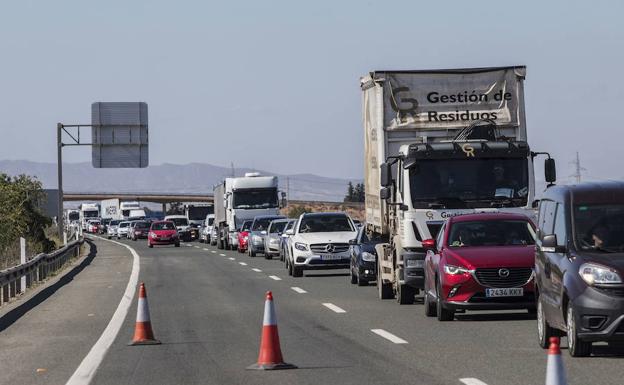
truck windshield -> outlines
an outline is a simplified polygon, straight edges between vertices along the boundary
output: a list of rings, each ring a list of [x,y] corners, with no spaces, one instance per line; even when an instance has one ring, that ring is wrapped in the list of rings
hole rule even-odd
[[[98,217],[99,215],[99,211],[95,210],[91,210],[87,211],[83,211],[83,216],[86,218]]]
[[[71,212],[73,213],[69,213],[69,220],[72,221],[78,221],[80,218],[80,214],[77,212]]]
[[[463,159],[421,160],[409,172],[411,197],[414,208],[468,208],[489,207],[498,205],[508,207],[526,206],[529,188],[528,181],[528,163],[526,158],[510,158],[482,159],[467,158]]]
[[[596,205],[581,205],[575,205],[574,212],[574,228],[576,247],[582,250],[595,250],[601,252],[611,253],[616,252],[624,252],[624,204]]]
[[[213,207],[209,206],[192,206],[188,208],[188,212],[187,216],[189,220],[200,220],[205,219],[208,214],[212,214],[214,211]]]
[[[233,192],[233,209],[276,208],[278,205],[277,188],[267,188],[265,189],[240,189]]]
[[[187,218],[170,218],[169,221],[174,222],[175,225],[178,226],[188,226],[188,222]]]

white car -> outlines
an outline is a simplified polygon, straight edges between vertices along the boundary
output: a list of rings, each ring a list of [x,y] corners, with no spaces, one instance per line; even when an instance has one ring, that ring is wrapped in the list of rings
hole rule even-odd
[[[211,242],[211,238],[214,221],[215,216],[213,215],[215,214],[208,214],[205,219],[202,231],[200,235],[202,241],[208,244],[212,243]]]
[[[121,222],[120,222],[117,228],[116,235],[118,240],[122,238],[127,238],[128,230],[129,232],[131,222],[129,221],[123,221]]]
[[[349,216],[342,212],[334,212],[330,213],[306,213],[301,215],[294,228],[287,231],[290,236],[286,259],[286,265],[289,275],[296,277],[302,277],[304,270],[346,269],[350,267],[349,241],[356,238],[357,233],[355,225]]]
[[[190,228],[190,224],[187,217],[183,215],[169,215],[164,218],[165,221],[172,221],[175,225],[179,235],[180,239],[184,241],[190,241],[191,239]]]

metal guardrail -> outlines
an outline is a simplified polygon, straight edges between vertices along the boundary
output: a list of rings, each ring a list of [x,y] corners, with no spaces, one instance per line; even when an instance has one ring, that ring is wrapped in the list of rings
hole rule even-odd
[[[69,243],[60,249],[48,254],[40,254],[25,263],[0,271],[0,306],[2,306],[18,295],[25,293],[26,289],[33,287],[35,284],[45,280],[52,274],[60,270],[70,259],[79,255],[80,247],[84,242],[84,238]]]

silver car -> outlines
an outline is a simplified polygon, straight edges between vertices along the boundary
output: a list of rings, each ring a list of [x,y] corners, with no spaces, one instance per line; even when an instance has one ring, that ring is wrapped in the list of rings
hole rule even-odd
[[[130,226],[131,222],[127,221],[123,221],[121,222],[120,222],[116,232],[117,239],[121,239],[122,237],[127,238],[127,236]]]
[[[289,220],[287,219],[276,219],[271,222],[267,229],[267,233],[265,237],[264,248],[264,252],[265,258],[270,259],[274,256],[280,256],[281,237]]]
[[[107,227],[107,238],[110,239],[117,236],[117,231],[119,224],[122,221],[118,220],[111,220]]]
[[[284,262],[285,260],[286,253],[288,248],[288,241],[291,235],[287,233],[288,230],[292,230],[294,227],[297,221],[297,219],[290,219],[287,224],[282,233],[280,237],[280,244],[279,255],[280,261]]]

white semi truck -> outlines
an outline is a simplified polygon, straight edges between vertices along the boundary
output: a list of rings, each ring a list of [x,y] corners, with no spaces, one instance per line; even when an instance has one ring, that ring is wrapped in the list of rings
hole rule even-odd
[[[532,153],[527,142],[523,87],[526,71],[525,66],[470,69],[418,71],[375,71],[361,78],[365,148],[365,202],[367,231],[385,236],[390,240],[378,246],[377,283],[380,299],[396,297],[400,304],[412,303],[424,283],[424,251],[422,241],[436,237],[446,218],[467,213],[482,212],[520,212],[534,218],[535,182],[533,168],[534,158],[539,154],[548,155],[545,164],[545,180],[551,184],[555,179],[555,163],[547,153]]]
[[[214,207],[212,204],[204,203],[196,203],[192,204],[185,204],[184,206],[185,214],[188,219],[190,224],[199,226],[203,225],[206,219],[207,215],[214,213]]]
[[[278,181],[277,176],[261,176],[257,173],[248,173],[243,177],[236,177],[228,178],[214,187],[214,212],[215,218],[214,225],[218,228],[217,239],[217,246],[221,249],[234,249],[238,246],[237,230],[245,220],[250,220],[259,215],[275,215],[279,214]]]
[[[100,218],[100,205],[97,203],[84,203],[79,206],[80,225],[83,231],[87,231],[87,223],[89,220],[96,219]]]

